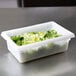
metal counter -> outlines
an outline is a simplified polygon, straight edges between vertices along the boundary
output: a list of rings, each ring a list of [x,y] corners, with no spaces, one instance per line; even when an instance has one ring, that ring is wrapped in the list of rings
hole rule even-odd
[[[18,63],[18,62],[10,52],[8,51],[5,40],[3,40],[0,36],[0,76],[76,76],[76,38],[72,39],[69,45],[68,51],[63,53],[54,55],[39,59],[29,62],[22,64]],[[30,8],[12,8],[2,9],[1,7],[0,12],[0,32],[7,30],[28,26],[35,24],[41,23],[49,21],[55,21],[64,27],[73,32],[76,33],[76,7],[36,7],[32,8],[28,7]]]

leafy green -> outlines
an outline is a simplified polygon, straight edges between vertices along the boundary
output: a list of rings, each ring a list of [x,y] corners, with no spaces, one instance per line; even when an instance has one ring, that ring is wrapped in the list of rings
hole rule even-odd
[[[11,38],[17,45],[22,46],[20,45],[30,44],[36,42],[42,41],[47,39],[54,38],[61,36],[61,35],[58,34],[57,31],[53,30],[49,30],[45,32],[28,32],[24,34],[15,36],[11,36]]]
[[[54,38],[59,36],[55,30],[49,30],[49,32],[48,30],[44,36],[45,39]]]
[[[22,45],[22,40],[25,38],[19,35],[17,36],[11,36],[11,39],[18,45]]]

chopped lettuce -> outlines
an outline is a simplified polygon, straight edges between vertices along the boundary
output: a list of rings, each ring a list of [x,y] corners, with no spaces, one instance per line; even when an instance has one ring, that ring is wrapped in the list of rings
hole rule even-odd
[[[57,31],[53,30],[49,30],[45,32],[39,31],[41,32],[28,32],[24,34],[15,36],[11,36],[11,38],[17,45],[21,46],[22,45],[29,44],[41,41],[52,38],[55,38],[60,36],[62,36],[58,34]]]

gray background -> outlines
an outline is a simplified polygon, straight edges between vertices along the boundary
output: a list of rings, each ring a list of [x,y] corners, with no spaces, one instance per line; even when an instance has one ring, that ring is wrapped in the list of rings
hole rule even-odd
[[[6,44],[5,40],[3,40],[0,36],[0,76],[76,76],[76,38],[75,38],[70,41],[69,48],[67,52],[55,55],[40,59],[27,63],[21,64],[17,62],[17,61],[8,50]],[[55,21],[71,31],[75,33],[76,33],[76,7],[42,7],[36,8],[36,7],[34,8],[14,8],[0,9],[0,32],[11,29],[27,26],[40,23],[50,21]]]
[[[17,0],[0,0],[0,8],[17,8],[18,7],[17,4]]]

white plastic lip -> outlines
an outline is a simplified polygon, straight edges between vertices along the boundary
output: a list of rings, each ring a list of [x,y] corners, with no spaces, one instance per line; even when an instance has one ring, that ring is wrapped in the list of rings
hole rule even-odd
[[[38,24],[31,26],[19,28],[11,30],[5,31],[2,32],[1,35],[4,39],[8,41],[8,40],[13,43],[16,47],[20,48],[29,46],[41,43],[45,43],[46,41],[46,43],[50,41],[53,42],[62,40],[74,38],[75,36],[75,34],[65,28],[61,26],[55,22],[53,21],[49,21],[51,22],[47,22],[39,24]],[[12,32],[18,30],[29,28],[41,25],[42,24],[49,24],[47,23],[51,24],[50,23],[52,24],[60,27],[66,31],[66,34],[68,31],[69,34],[68,35],[64,35],[56,38],[46,40],[38,42],[37,42],[30,44],[19,46],[15,44],[7,34],[7,33]]]

